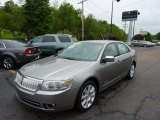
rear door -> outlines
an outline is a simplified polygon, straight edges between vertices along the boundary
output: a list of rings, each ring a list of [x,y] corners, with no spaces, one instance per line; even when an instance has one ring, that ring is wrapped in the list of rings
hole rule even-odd
[[[127,73],[128,73],[132,60],[129,48],[124,44],[122,43],[116,43],[117,47],[119,51],[119,61],[120,59],[119,63],[120,67],[119,71],[118,71],[121,75],[122,76]]]
[[[54,36],[44,36],[41,43],[42,43],[41,47],[41,51],[42,50],[44,54],[51,54],[49,55],[54,54],[56,53],[56,51],[57,42]]]

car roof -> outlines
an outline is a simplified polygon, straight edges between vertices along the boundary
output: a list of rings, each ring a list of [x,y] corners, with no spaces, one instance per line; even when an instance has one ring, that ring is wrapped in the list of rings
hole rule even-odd
[[[120,41],[107,40],[87,40],[85,41],[81,41],[84,42],[88,42],[95,43],[99,43],[106,44],[115,42],[124,43]]]
[[[1,39],[0,42],[4,42],[4,43],[17,41],[18,42],[20,41],[16,40],[11,40],[5,39]]]
[[[46,34],[41,36],[63,36],[72,37],[72,35],[66,34]]]
[[[0,42],[7,42],[16,41],[18,40],[11,40],[5,39],[1,39]]]

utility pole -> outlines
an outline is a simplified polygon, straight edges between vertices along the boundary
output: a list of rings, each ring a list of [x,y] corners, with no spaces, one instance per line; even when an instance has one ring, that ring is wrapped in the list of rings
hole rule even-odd
[[[128,26],[127,21],[125,21],[123,26],[124,30],[124,38],[125,40],[126,33],[126,29]]]
[[[111,19],[110,32],[110,39],[112,35],[112,28],[113,24],[112,26],[113,22],[113,11],[114,13],[113,9],[114,10],[113,6],[114,8],[114,3],[115,1],[120,2],[120,0],[112,0],[112,4],[111,15]]]
[[[126,28],[128,27],[126,20],[124,23],[123,29],[124,27],[124,32],[126,32]]]
[[[82,13],[81,17],[82,21],[82,42],[84,39],[84,2],[88,1],[86,0],[83,0],[77,4],[82,4]]]
[[[135,31],[135,22],[134,20],[133,31],[133,37],[134,39]]]

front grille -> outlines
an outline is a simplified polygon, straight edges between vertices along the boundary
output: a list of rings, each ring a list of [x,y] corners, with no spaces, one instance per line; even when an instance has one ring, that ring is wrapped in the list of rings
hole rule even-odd
[[[43,81],[42,80],[38,80],[33,78],[27,77],[22,77],[18,72],[16,79],[17,84],[23,88],[31,91],[36,91],[38,86],[41,84],[42,84]]]
[[[39,84],[42,84],[43,81],[32,78],[26,77],[24,77],[22,82],[21,86],[26,89],[32,91],[36,91]]]

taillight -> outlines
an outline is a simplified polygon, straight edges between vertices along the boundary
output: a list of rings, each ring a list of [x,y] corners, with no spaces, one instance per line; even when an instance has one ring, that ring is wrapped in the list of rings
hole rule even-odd
[[[29,55],[33,52],[29,49],[26,49],[25,51],[25,55]]]

